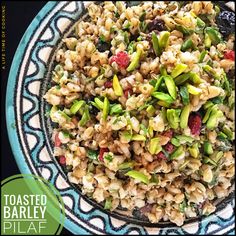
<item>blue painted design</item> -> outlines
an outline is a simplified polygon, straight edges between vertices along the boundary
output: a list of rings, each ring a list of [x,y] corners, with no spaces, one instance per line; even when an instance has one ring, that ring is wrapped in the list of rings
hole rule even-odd
[[[6,108],[6,116],[8,132],[12,148],[14,154],[18,165],[22,173],[33,173],[41,176],[43,168],[49,172],[49,180],[60,192],[62,197],[66,196],[72,199],[72,209],[66,206],[67,211],[65,227],[75,234],[89,234],[98,232],[105,234],[127,234],[133,231],[138,232],[138,234],[145,235],[149,233],[147,229],[142,224],[125,222],[121,227],[115,227],[112,223],[111,218],[111,214],[104,211],[99,206],[95,208],[93,203],[85,197],[80,195],[80,191],[76,189],[68,181],[66,176],[61,167],[53,156],[49,135],[50,127],[49,120],[44,116],[46,109],[46,105],[41,96],[46,92],[48,82],[50,78],[47,70],[51,71],[53,58],[56,49],[60,44],[61,38],[73,25],[81,16],[83,8],[82,2],[76,2],[76,8],[72,13],[64,10],[71,2],[48,2],[35,18],[24,35],[19,45],[13,60],[9,76],[9,80],[7,89]],[[211,234],[225,230],[229,235],[235,231],[231,229],[234,222],[234,215],[232,214],[227,218],[214,215],[204,218],[194,224],[199,224],[196,234]],[[148,228],[153,228],[159,235],[172,234],[186,234],[189,233],[180,227],[172,226],[165,227],[155,224],[149,224]],[[66,18],[70,21],[69,26],[61,33],[57,25],[58,21],[61,17]],[[39,57],[40,50],[47,47],[51,47],[52,49],[47,61],[43,61]],[[36,115],[40,115],[40,123],[38,129],[29,125],[29,120]],[[31,83],[38,81],[40,84],[39,93],[35,94],[29,91],[29,87]],[[44,161],[39,160],[39,154],[45,146],[51,161]],[[27,138],[28,133],[36,137],[37,141],[33,148],[30,148]],[[89,212],[83,211],[80,201],[81,198],[93,207]],[[36,64],[36,71],[27,77],[27,71],[31,61]],[[23,114],[23,108],[25,105],[23,98],[28,100],[34,106]],[[56,185],[59,176],[70,186],[66,188],[62,188]],[[104,225],[104,229],[100,229],[97,225],[93,224],[89,221],[97,219],[103,220]],[[52,36],[46,40],[40,39],[47,29],[51,30]],[[212,223],[219,225],[220,229],[216,231],[208,230]],[[20,83],[20,72],[24,73],[22,83]],[[118,213],[112,215],[114,221],[117,217]],[[35,41],[33,38],[37,33],[39,35]],[[29,49],[29,55],[24,54]],[[32,48],[28,47],[32,41]],[[16,129],[11,125],[15,123]],[[57,8],[54,14],[50,14]],[[230,200],[228,204],[232,207]],[[26,61],[24,65],[22,64],[24,60]]]

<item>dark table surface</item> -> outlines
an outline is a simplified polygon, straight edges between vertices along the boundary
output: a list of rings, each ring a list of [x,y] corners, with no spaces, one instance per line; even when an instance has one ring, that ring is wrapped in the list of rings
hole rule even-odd
[[[33,19],[44,5],[48,2],[46,1],[2,1],[0,6],[5,7],[5,14],[6,28],[5,30],[6,34],[5,38],[6,44],[6,68],[1,70],[1,133],[1,180],[13,175],[20,173],[15,161],[14,157],[12,153],[8,138],[6,126],[5,111],[5,100],[6,90],[8,75],[13,57],[15,53],[17,47],[25,31]],[[70,235],[70,232],[63,228],[61,235]]]

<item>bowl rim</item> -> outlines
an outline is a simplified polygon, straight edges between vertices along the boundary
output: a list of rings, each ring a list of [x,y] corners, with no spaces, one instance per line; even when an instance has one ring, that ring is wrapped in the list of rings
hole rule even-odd
[[[18,137],[17,133],[16,128],[14,130],[15,122],[15,115],[16,115],[14,107],[15,107],[15,98],[12,93],[17,85],[17,80],[16,82],[17,74],[18,70],[20,66],[21,59],[24,55],[24,52],[27,47],[27,43],[30,39],[31,32],[35,29],[37,24],[41,22],[41,21],[58,3],[58,1],[53,2],[49,1],[37,14],[29,25],[22,37],[19,43],[15,53],[12,61],[8,78],[6,94],[5,108],[6,112],[5,116],[7,125],[7,130],[10,144],[14,157],[19,168],[21,173],[32,174],[31,170],[23,157],[24,157]],[[64,226],[73,233],[78,233],[78,231],[74,229],[73,224],[78,227],[79,226],[66,217],[64,224]],[[185,224],[191,224],[197,221],[201,221],[209,217],[199,217],[195,219],[190,219]],[[167,229],[167,227],[163,227],[159,224],[160,229]],[[223,200],[226,201],[228,197]],[[131,221],[129,223],[136,223]],[[145,224],[141,225],[145,227]],[[154,226],[157,224],[151,224]]]

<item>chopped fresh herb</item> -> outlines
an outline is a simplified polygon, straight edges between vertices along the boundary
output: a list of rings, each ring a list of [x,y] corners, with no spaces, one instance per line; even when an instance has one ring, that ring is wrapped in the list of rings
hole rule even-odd
[[[93,150],[89,149],[87,152],[87,156],[91,159],[93,160],[97,160],[98,156],[98,151]]]
[[[108,155],[104,156],[104,160],[105,159],[109,162],[111,162],[113,160],[113,156],[110,154],[106,154]]]

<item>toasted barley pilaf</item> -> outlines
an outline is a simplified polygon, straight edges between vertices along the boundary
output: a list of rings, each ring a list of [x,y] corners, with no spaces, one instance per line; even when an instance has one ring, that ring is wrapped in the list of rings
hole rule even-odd
[[[104,208],[112,211],[119,207],[130,210],[137,209],[153,223],[168,220],[181,227],[185,219],[198,216],[211,214],[216,208],[213,203],[217,198],[225,198],[229,193],[234,174],[234,93],[234,33],[227,35],[221,35],[215,20],[220,13],[218,7],[209,2],[173,2],[147,2],[128,8],[124,2],[109,2],[99,5],[93,3],[88,6],[89,20],[78,22],[73,36],[63,39],[64,45],[56,54],[56,65],[52,74],[52,85],[44,97],[51,106],[50,118],[56,125],[52,138],[55,144],[54,154],[67,171],[69,180],[77,185],[87,195],[99,203],[103,204]]]

